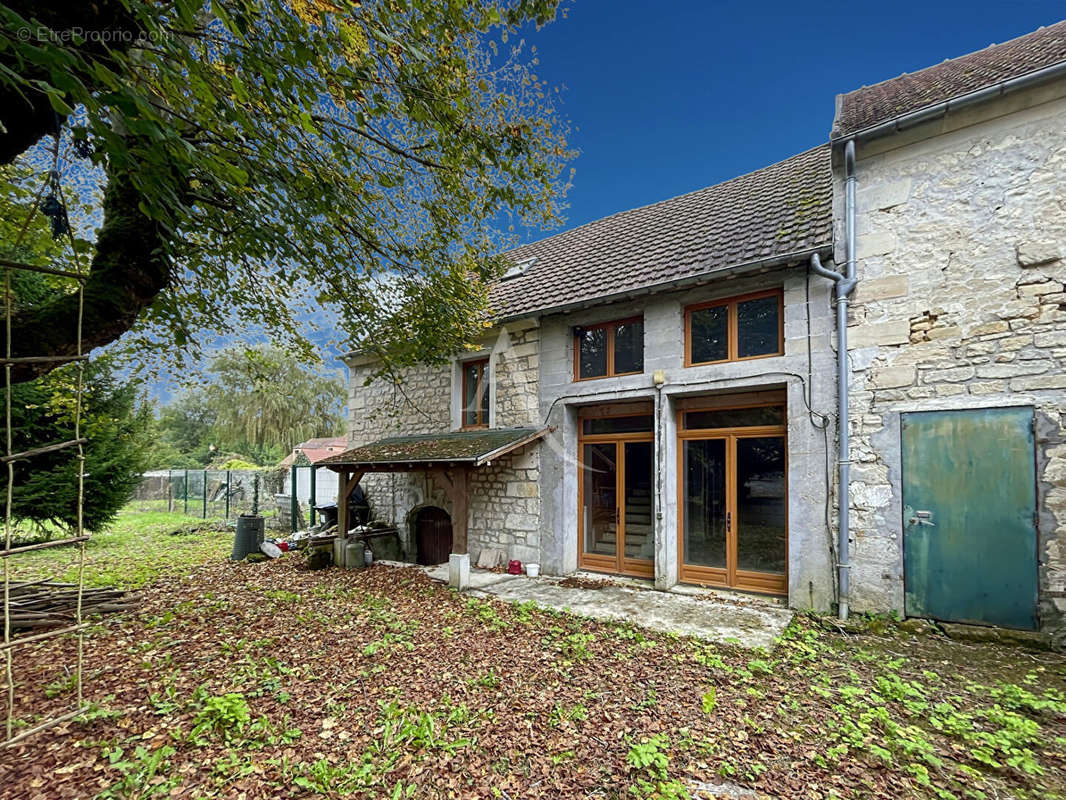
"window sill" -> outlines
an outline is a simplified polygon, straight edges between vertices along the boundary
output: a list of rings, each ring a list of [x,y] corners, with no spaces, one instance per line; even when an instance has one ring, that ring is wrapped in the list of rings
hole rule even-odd
[[[573,382],[577,383],[615,378],[638,376],[645,374],[643,370],[630,372],[618,373],[607,375],[580,377],[575,377]]]
[[[739,363],[783,356],[784,351],[732,359],[725,359],[713,361],[697,362],[686,362],[683,367],[699,367],[735,363]]]

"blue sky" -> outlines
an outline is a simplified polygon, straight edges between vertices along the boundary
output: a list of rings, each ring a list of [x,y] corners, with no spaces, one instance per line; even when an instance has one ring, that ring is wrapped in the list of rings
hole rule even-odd
[[[571,143],[580,150],[564,223],[552,232],[529,231],[531,240],[617,212],[695,190],[771,164],[828,140],[836,95],[1027,33],[1066,16],[1061,1],[914,3],[856,9],[829,2],[718,3],[689,0],[575,0],[566,15],[526,39],[536,47],[540,61],[535,72],[551,85],[564,87],[562,112],[575,128]],[[329,369],[341,366],[329,336],[317,336]],[[154,385],[153,393],[165,402],[169,396],[165,380]]]
[[[551,84],[565,86],[563,111],[577,130],[571,142],[580,150],[564,228],[711,185],[788,157],[827,140],[837,94],[912,71],[1021,35],[1066,17],[1066,7],[1060,2],[941,2],[870,4],[867,9],[829,2],[774,2],[722,3],[685,0],[576,0],[567,15],[527,39],[537,47],[541,63],[536,72]]]

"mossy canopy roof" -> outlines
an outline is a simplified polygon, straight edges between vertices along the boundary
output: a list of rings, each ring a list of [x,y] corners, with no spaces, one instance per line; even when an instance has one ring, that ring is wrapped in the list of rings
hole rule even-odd
[[[425,468],[429,466],[479,466],[543,437],[549,429],[525,428],[471,430],[445,433],[410,435],[385,438],[370,444],[330,456],[320,461],[315,465],[334,468],[396,470],[403,471],[412,467]]]

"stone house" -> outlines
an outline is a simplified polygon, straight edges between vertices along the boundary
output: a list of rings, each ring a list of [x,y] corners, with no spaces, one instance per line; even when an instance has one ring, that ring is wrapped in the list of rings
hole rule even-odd
[[[839,96],[829,142],[779,163],[709,188],[609,217],[519,248],[509,255],[514,266],[492,291],[494,328],[447,367],[409,369],[398,385],[366,380],[375,364],[350,353],[349,451],[322,462],[364,484],[377,510],[403,529],[411,561],[452,555],[454,580],[484,551],[498,551],[554,575],[589,570],[648,578],[661,590],[688,583],[786,596],[793,607],[885,612],[1061,632],[1066,604],[1066,21],[994,47]]]

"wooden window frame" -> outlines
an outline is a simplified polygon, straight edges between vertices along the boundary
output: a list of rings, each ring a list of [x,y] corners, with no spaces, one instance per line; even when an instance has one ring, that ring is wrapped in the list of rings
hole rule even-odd
[[[684,311],[684,333],[685,343],[684,366],[688,367],[747,361],[784,355],[784,311],[783,288],[777,288],[743,295],[704,302],[687,306]],[[778,297],[778,348],[776,352],[743,357],[739,357],[738,318],[738,303],[773,296]],[[727,357],[723,359],[696,362],[692,360],[692,314],[697,311],[720,306],[727,306]]]
[[[643,369],[634,371],[620,372],[615,372],[615,337],[617,326],[641,321],[643,334],[644,315],[638,315],[630,317],[592,325],[574,326],[572,334],[573,344],[573,373],[575,382],[643,374]],[[602,375],[584,377],[580,375],[580,340],[577,330],[586,331],[596,330],[601,328],[607,329],[607,372]],[[641,345],[642,353],[642,362],[644,346],[642,341]]]
[[[490,360],[488,357],[460,362],[462,380],[460,402],[460,413],[461,429],[468,430],[489,428],[489,419],[482,419],[482,395],[475,390],[475,399],[477,422],[472,424],[467,424],[467,407],[466,403],[468,383],[468,371],[471,366],[479,366],[479,382],[485,395],[489,394],[488,375]],[[490,412],[491,410],[491,396],[490,398]]]

